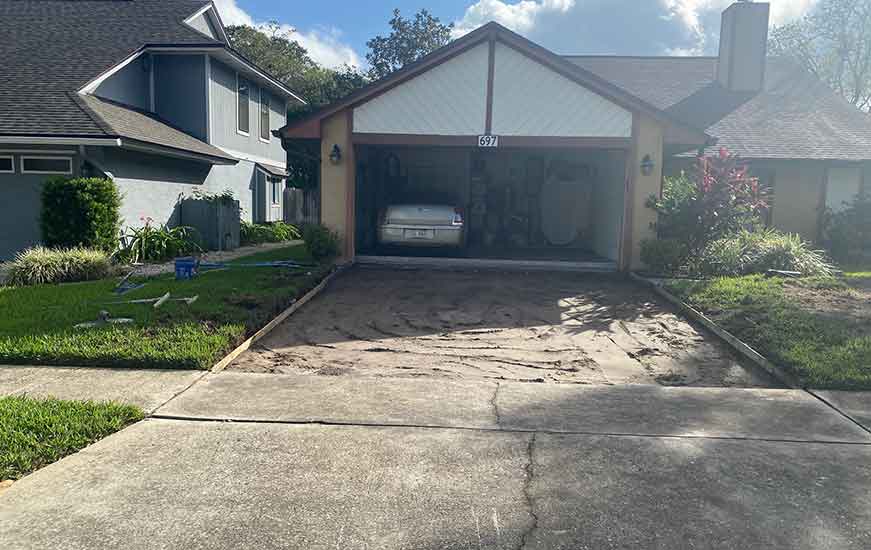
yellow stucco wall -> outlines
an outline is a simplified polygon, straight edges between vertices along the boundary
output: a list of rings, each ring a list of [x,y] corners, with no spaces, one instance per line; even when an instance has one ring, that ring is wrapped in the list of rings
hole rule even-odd
[[[656,238],[653,225],[656,220],[655,212],[645,205],[650,195],[660,195],[663,165],[663,135],[661,126],[653,119],[645,115],[635,114],[632,151],[627,159],[627,173],[632,176],[631,196],[626,198],[631,201],[631,241],[625,244],[630,247],[628,256],[630,269],[639,269],[643,267],[640,257],[641,242],[646,239]],[[641,167],[642,160],[649,155],[655,166],[650,175],[643,175]]]
[[[762,185],[768,185],[774,181],[774,195],[771,216],[772,226],[781,231],[800,234],[804,239],[812,242],[818,240],[819,211],[827,165],[827,161],[795,160],[757,160],[749,162],[751,173],[759,178]],[[691,174],[694,162],[690,159],[674,159],[667,162],[665,176],[677,176],[682,169]]]
[[[321,159],[321,223],[338,233],[342,241],[341,248],[343,258],[353,258],[353,224],[349,218],[352,214],[350,201],[354,195],[350,192],[354,177],[354,150],[351,138],[351,120],[346,111],[342,111],[322,121]],[[333,164],[329,159],[330,153],[334,145],[338,145],[342,152],[342,160],[337,164]]]
[[[775,186],[772,215],[772,223],[774,227],[788,233],[797,233],[810,242],[817,241],[819,235],[818,230],[820,215],[820,207],[826,168],[825,163],[809,161],[783,161],[764,163],[765,168],[773,170]]]

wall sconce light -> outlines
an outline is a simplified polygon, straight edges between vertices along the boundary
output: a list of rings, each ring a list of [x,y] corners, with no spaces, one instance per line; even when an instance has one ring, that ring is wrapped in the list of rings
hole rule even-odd
[[[329,157],[331,164],[337,165],[341,162],[342,154],[340,147],[336,144],[334,144],[330,152]]]
[[[655,167],[655,163],[650,155],[645,155],[641,163],[641,171],[644,176],[651,176],[653,173]]]

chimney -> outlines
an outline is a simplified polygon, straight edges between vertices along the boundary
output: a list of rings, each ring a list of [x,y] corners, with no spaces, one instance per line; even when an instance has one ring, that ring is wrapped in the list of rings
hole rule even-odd
[[[741,92],[758,92],[764,88],[770,8],[769,3],[739,2],[733,4],[724,11],[722,17],[717,78],[720,84],[732,91]]]

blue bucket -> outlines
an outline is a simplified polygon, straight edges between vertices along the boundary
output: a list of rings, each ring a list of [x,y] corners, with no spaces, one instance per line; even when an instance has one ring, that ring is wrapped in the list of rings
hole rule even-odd
[[[197,275],[197,265],[198,263],[196,259],[192,257],[184,257],[175,259],[175,270],[176,280],[189,280],[193,278]]]

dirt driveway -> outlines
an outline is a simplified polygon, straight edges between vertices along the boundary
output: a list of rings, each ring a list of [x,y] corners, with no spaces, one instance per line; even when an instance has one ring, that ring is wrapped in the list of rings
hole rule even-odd
[[[729,349],[688,323],[648,290],[635,283],[612,276],[598,276],[567,273],[524,273],[417,271],[356,268],[336,279],[328,290],[297,313],[235,362],[231,369],[252,372],[369,376],[437,377],[559,383],[606,384],[637,383],[698,386],[743,386],[764,387],[776,385],[764,372],[743,364]]]

